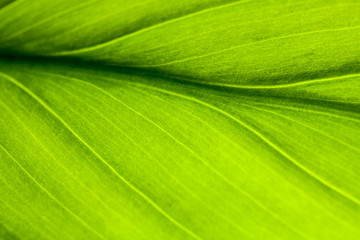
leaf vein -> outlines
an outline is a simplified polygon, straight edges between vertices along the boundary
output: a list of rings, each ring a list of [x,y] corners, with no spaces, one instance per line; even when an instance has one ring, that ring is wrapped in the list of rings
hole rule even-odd
[[[23,85],[19,82],[13,78],[5,74],[1,73],[0,75],[2,75],[11,82],[27,93],[36,100],[47,110],[53,115],[77,137],[81,143],[85,145],[92,153],[108,167],[111,171],[131,189],[138,194],[157,210],[165,217],[176,226],[178,227],[190,236],[195,239],[201,240],[201,238],[173,218],[161,208],[152,200],[121,175],[104,159],[90,146],[73,130],[60,116],[56,113],[42,100]]]

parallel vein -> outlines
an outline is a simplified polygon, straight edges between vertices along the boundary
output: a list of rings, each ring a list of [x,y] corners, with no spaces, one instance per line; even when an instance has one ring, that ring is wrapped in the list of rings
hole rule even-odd
[[[201,238],[190,230],[184,226],[172,217],[161,208],[152,200],[122,176],[105,160],[90,146],[79,136],[75,133],[73,129],[56,113],[42,100],[36,95],[15,79],[5,74],[0,73],[0,75],[14,84],[27,93],[33,98],[37,101],[47,110],[53,115],[75,135],[79,140],[82,143],[100,160],[121,180],[131,189],[139,195],[151,205],[160,213],[171,222],[182,230],[190,236],[195,239],[201,240]]]

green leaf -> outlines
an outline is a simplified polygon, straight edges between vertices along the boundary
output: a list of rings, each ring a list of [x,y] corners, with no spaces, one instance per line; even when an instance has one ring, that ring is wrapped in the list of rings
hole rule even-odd
[[[0,239],[285,239],[344,239],[355,240],[360,238],[360,89],[359,59],[360,51],[360,4],[357,0],[245,1],[196,0],[176,1],[155,0],[151,1],[71,1],[19,0],[14,2],[0,1],[0,66]]]

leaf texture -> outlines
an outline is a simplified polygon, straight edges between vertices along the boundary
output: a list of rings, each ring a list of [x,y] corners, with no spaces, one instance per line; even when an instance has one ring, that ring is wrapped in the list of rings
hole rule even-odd
[[[270,0],[248,1],[193,0],[179,1],[96,1],[18,0],[4,5],[0,12],[0,122],[0,239],[337,239],[360,239],[360,76],[359,72],[360,6],[357,0],[274,1]]]

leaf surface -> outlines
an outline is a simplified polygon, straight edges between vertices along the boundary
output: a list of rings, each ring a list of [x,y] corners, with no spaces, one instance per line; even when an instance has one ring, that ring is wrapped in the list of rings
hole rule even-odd
[[[159,1],[35,1],[19,0],[5,5],[0,11],[0,48],[2,52],[0,63],[0,238],[9,239],[355,239],[360,238],[360,101],[359,46],[360,6],[358,1],[295,1]]]

